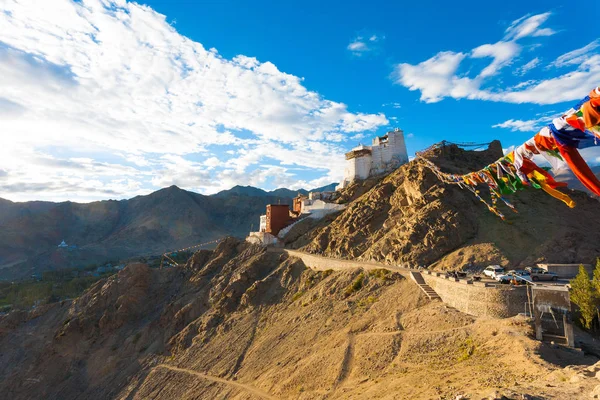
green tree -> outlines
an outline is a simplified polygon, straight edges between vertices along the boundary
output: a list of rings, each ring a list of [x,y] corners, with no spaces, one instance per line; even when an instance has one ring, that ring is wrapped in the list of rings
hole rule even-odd
[[[593,279],[592,281],[595,291],[597,297],[600,298],[600,258],[598,258],[596,264],[593,274]]]
[[[581,317],[581,323],[586,329],[590,329],[594,318],[597,312],[597,308],[596,305],[598,296],[596,295],[596,291],[594,290],[595,282],[590,281],[589,276],[583,265],[580,265],[578,275],[570,281],[571,289],[570,298],[573,303],[579,306]],[[598,271],[598,279],[600,279],[600,271]],[[594,271],[594,278],[596,278],[596,271]]]

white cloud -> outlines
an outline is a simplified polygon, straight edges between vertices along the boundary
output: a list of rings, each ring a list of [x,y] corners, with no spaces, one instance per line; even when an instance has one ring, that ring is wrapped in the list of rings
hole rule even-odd
[[[511,64],[520,53],[522,48],[518,40],[527,37],[553,36],[555,30],[540,27],[549,18],[550,13],[536,15],[523,17],[515,21],[506,29],[504,39],[494,44],[485,44],[477,47],[467,54],[461,52],[443,51],[427,60],[415,65],[405,63],[396,65],[393,75],[395,83],[402,85],[413,91],[417,90],[421,92],[421,100],[430,103],[437,102],[446,97],[521,103],[552,104],[581,98],[600,81],[600,56],[591,53],[597,46],[596,41],[583,48],[565,54],[557,60],[559,66],[572,65],[574,69],[559,76],[541,81],[528,80],[504,89],[487,88],[485,85],[491,76],[498,74],[501,69]],[[458,74],[459,67],[463,61],[483,57],[492,58],[492,62],[482,69],[474,78]],[[540,62],[536,58],[517,70],[522,74],[535,67]]]
[[[421,91],[421,100],[428,102],[437,102],[449,94],[455,86],[454,77],[457,69],[461,61],[467,56],[463,53],[445,52],[440,52],[435,56],[417,65],[403,64],[397,64],[395,74],[396,82],[401,84],[412,91],[418,90]]]
[[[471,58],[481,58],[490,57],[494,60],[479,73],[479,77],[483,78],[495,75],[500,69],[510,64],[514,57],[520,53],[521,47],[513,41],[500,41],[494,44],[485,44],[473,49],[470,55]]]
[[[541,81],[536,84],[530,86],[523,90],[513,91],[508,90],[503,92],[487,92],[481,97],[484,99],[514,103],[523,103],[552,104],[580,99],[586,95],[590,89],[596,87],[600,79],[600,56],[596,55],[586,60],[574,70],[554,78]]]
[[[529,72],[531,70],[537,67],[540,63],[540,58],[536,57],[520,67],[516,69],[515,68],[514,74],[518,76],[522,76]],[[519,88],[527,85],[529,83],[525,82],[523,82],[514,87]]]
[[[347,49],[353,52],[358,53],[369,51],[369,49],[366,43],[358,40],[356,40],[352,42],[347,46]]]
[[[596,40],[583,47],[566,53],[558,57],[554,62],[549,65],[552,67],[563,67],[573,65],[579,65],[585,62],[590,55],[593,54],[593,51],[600,46],[600,40],[596,38]]]
[[[209,168],[211,169],[219,166],[222,164],[220,160],[216,157],[211,157],[204,161],[204,165]]]
[[[536,133],[544,126],[548,125],[553,119],[561,114],[553,110],[535,114],[537,118],[526,120],[510,119],[501,123],[496,124],[491,127],[496,128],[500,128],[509,129],[512,131],[531,132],[532,135]]]
[[[302,78],[280,71],[273,63],[242,55],[228,59],[179,34],[164,18],[149,7],[118,0],[47,0],[43,2],[28,0],[4,1],[0,15],[0,117],[3,145],[0,149],[0,170],[7,172],[0,187],[0,197],[23,200],[45,194],[20,191],[17,184],[47,186],[56,199],[75,198],[76,191],[62,191],[60,187],[95,186],[89,197],[105,198],[107,192],[127,196],[175,183],[202,191],[211,190],[212,181],[225,171],[222,154],[233,151],[241,155],[233,165],[241,184],[246,169],[268,156],[288,165],[323,166],[323,177],[342,174],[329,160],[344,153],[337,143],[358,132],[371,131],[389,123],[384,114],[352,113],[345,104],[326,99],[302,86]],[[101,166],[87,160],[78,171],[52,165],[41,171],[39,163],[21,162],[16,156],[23,148],[32,150],[23,160],[34,158],[39,154],[54,155],[60,161],[74,162],[70,158],[82,156],[92,159],[120,159],[131,181],[125,182],[115,163]],[[190,154],[206,154],[205,162],[192,163],[184,157]],[[283,149],[284,156],[271,154],[265,149]]]
[[[382,43],[386,36],[380,34],[370,33],[364,29],[356,35],[350,42],[347,47],[347,48],[354,56],[359,57],[369,54],[376,54],[380,52]]]
[[[491,126],[494,128],[504,128],[512,130],[510,131],[515,131],[530,132],[534,133],[538,130],[544,125],[543,120],[548,124],[548,118],[538,118],[540,119],[524,120],[518,120],[510,119],[501,123]]]
[[[551,12],[530,16],[528,15],[514,21],[512,23],[505,31],[505,40],[516,40],[524,37],[531,36],[535,37],[542,36],[551,36],[556,32],[549,28],[539,28],[550,16]]]
[[[397,102],[393,102],[389,103],[385,103],[380,106],[385,107],[391,107],[396,109],[400,109],[401,108],[401,104]]]
[[[534,80],[529,80],[518,83],[517,85],[516,85],[510,88],[511,90],[524,89],[522,88],[530,87],[538,83],[538,81]]]

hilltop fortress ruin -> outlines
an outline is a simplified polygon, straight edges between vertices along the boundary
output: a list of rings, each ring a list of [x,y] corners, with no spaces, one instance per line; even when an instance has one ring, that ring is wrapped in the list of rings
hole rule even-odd
[[[246,240],[252,243],[267,245],[277,244],[278,240],[283,238],[294,224],[307,217],[315,219],[319,219],[331,213],[343,210],[347,205],[334,203],[338,191],[345,188],[353,182],[388,173],[408,162],[408,158],[403,131],[397,128],[380,137],[375,137],[372,141],[372,146],[365,146],[361,144],[345,154],[346,164],[343,181],[336,187],[336,192],[310,192],[308,196],[300,194],[293,200],[293,208],[290,209],[289,205],[275,204],[266,205],[266,214],[260,216],[259,232],[250,232]]]
[[[351,183],[357,180],[362,180],[374,176],[390,172],[402,165],[408,162],[408,158],[403,131],[397,128],[383,136],[374,138],[371,146],[360,145],[354,148],[349,152],[345,154],[346,160],[346,165],[342,182],[335,188],[338,190],[345,188]]]

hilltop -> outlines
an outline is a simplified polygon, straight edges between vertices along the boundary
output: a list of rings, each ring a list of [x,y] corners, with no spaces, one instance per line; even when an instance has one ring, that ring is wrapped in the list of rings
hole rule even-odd
[[[313,253],[344,258],[381,261],[392,264],[431,265],[441,268],[483,267],[489,264],[517,267],[544,261],[554,263],[594,263],[600,252],[600,231],[589,228],[600,224],[600,202],[579,191],[566,189],[577,204],[573,210],[539,190],[526,189],[508,197],[516,207],[518,214],[504,206],[505,222],[493,214],[468,191],[457,186],[442,184],[423,161],[417,159],[399,168],[385,178],[356,183],[343,191],[340,196],[350,201],[348,207],[331,221],[326,221],[295,235],[299,238],[288,245]],[[481,168],[503,156],[500,143],[496,141],[485,151],[468,151],[453,145],[431,150],[426,156],[444,171],[451,173],[464,173]],[[488,197],[485,189],[481,187],[483,197]]]

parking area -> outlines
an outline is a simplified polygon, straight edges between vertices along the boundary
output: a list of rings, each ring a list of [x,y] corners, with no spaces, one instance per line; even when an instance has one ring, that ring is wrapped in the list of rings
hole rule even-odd
[[[559,277],[556,281],[532,281],[533,283],[537,285],[550,286],[563,286],[569,283],[571,281],[568,279]],[[480,282],[481,282],[492,285],[493,284],[502,284],[496,280],[493,279],[486,276],[485,277],[480,275],[478,276],[481,276]],[[468,274],[467,278],[473,277],[473,275],[469,276]]]

